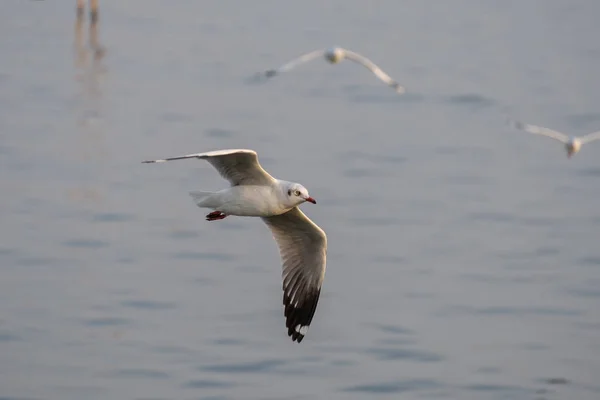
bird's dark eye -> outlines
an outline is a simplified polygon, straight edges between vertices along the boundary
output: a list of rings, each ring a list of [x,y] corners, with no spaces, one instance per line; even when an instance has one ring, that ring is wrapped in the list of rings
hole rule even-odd
[[[295,196],[300,196],[300,194],[301,194],[299,190],[296,190],[294,193]]]

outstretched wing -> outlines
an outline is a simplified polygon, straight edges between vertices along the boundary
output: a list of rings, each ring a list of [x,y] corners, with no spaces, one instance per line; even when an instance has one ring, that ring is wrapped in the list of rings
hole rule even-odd
[[[520,130],[533,134],[541,135],[549,137],[559,141],[563,143],[567,143],[569,141],[569,137],[563,133],[546,128],[539,126],[528,124],[510,119],[508,119],[507,123],[514,128]]]
[[[580,140],[582,144],[591,142],[600,139],[600,131],[598,131],[586,135],[582,137],[580,137]]]
[[[275,69],[271,69],[264,72],[265,77],[271,77],[281,73],[289,70],[300,64],[310,61],[320,56],[324,56],[326,50],[317,50],[304,54],[286,63]]]
[[[230,182],[232,186],[245,185],[266,185],[272,183],[274,178],[263,169],[259,163],[256,151],[245,149],[228,149],[187,155],[163,159],[142,161],[145,163],[157,163],[191,158],[204,159],[208,161],[219,173],[222,177]]]
[[[301,342],[307,332],[316,309],[326,268],[327,239],[324,231],[310,220],[299,208],[295,207],[286,213],[276,216],[261,218],[271,230],[279,248],[283,266],[283,296],[284,312],[288,334],[294,341]]]
[[[374,63],[369,59],[359,54],[349,50],[344,49],[345,54],[345,58],[360,64],[367,68],[373,73],[381,80],[387,84],[391,86],[399,93],[405,92],[405,88],[383,71]]]

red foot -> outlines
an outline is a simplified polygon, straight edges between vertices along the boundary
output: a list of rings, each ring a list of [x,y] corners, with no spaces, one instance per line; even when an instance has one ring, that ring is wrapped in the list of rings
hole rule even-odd
[[[214,211],[206,215],[206,220],[209,221],[214,221],[224,219],[227,215],[219,211]]]

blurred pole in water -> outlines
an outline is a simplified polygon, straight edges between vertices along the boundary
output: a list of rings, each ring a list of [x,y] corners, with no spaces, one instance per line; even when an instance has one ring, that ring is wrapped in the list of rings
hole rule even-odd
[[[105,48],[101,45],[99,37],[99,20],[91,18],[89,26],[88,37],[88,44],[85,43],[84,27],[84,13],[79,11],[85,5],[83,0],[77,0],[78,11],[75,23],[74,36],[75,65],[76,69],[75,79],[81,83],[83,97],[81,105],[86,105],[87,110],[84,113],[84,121],[90,122],[90,118],[95,119],[99,117],[99,100],[101,93],[99,81],[101,77],[106,71],[101,62],[106,52]],[[88,62],[90,50],[92,52],[91,59],[91,64]],[[97,1],[93,1],[91,6],[97,6]]]
[[[85,21],[85,0],[77,0],[77,11],[74,29],[74,62],[75,72],[74,77],[79,90],[75,95],[74,114],[78,128],[77,133],[73,139],[78,149],[77,153],[81,160],[90,163],[103,160],[107,155],[104,136],[105,132],[102,116],[102,99],[101,82],[106,70],[100,63],[105,53],[105,48],[100,44],[99,33],[99,22],[97,16],[97,1],[92,2],[87,42],[84,29]],[[67,190],[66,195],[69,200],[87,207],[95,207],[105,202],[105,195],[100,188],[87,184],[79,184]],[[92,54],[90,62],[90,50]]]
[[[103,79],[106,75],[107,70],[102,63],[106,51],[100,42],[99,33],[100,20],[90,17],[87,39],[84,35],[85,14],[82,10],[85,5],[84,0],[78,0],[77,5],[78,9],[74,31],[74,63],[75,71],[74,78],[79,89],[75,96],[77,100],[74,104],[74,115],[78,126],[84,134],[77,137],[80,147],[80,154],[88,159],[105,157],[106,150],[103,145],[104,139],[104,126],[102,96],[102,87]],[[97,0],[91,6],[97,6]]]
[[[74,49],[76,57],[75,62],[76,68],[84,68],[86,61],[86,50],[84,45],[83,28],[84,21],[83,16],[83,8],[80,13],[79,4],[83,0],[78,0],[78,8],[77,17],[75,22],[74,33]]]
[[[89,41],[90,47],[93,52],[93,60],[95,68],[100,68],[98,64],[105,54],[105,50],[103,46],[99,43],[98,34],[98,28],[99,24],[97,20],[92,19],[90,23],[89,34]]]
[[[92,24],[95,24],[98,20],[98,0],[90,0],[90,20]]]
[[[93,24],[94,23],[98,21],[99,14],[98,7],[98,0],[90,0],[90,20]],[[76,4],[77,4],[76,13],[77,11],[77,17],[79,18],[83,18],[84,13],[85,9],[85,0],[77,0]]]
[[[77,17],[78,19],[83,18],[84,11],[85,5],[85,0],[77,0]]]

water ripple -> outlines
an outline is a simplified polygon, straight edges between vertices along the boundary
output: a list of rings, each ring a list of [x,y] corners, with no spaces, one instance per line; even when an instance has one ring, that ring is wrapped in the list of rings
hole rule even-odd
[[[230,130],[217,128],[211,128],[213,129],[208,129],[204,131],[205,136],[209,137],[222,138],[229,138],[235,136],[236,134],[235,132]]]
[[[510,315],[521,315],[519,316],[536,315],[561,316],[574,316],[581,315],[581,312],[577,310],[553,307],[505,307],[497,306],[495,307],[491,307],[481,308],[476,311],[479,313],[494,315],[501,315],[505,314]]]
[[[99,213],[92,216],[93,221],[98,222],[121,222],[130,221],[135,219],[133,215],[125,213]]]
[[[338,153],[335,157],[338,161],[346,163],[350,160],[354,161],[358,161],[362,160],[371,162],[375,164],[380,164],[385,165],[392,164],[396,165],[404,163],[407,161],[407,157],[399,155],[372,154],[359,150],[351,150],[349,151],[345,151]]]
[[[547,218],[541,217],[522,217],[518,220],[525,226],[538,227],[550,227],[555,225],[556,224],[556,220],[555,219],[546,217]]]
[[[444,386],[443,384],[435,380],[423,379],[411,380],[394,382],[358,385],[345,388],[342,391],[357,392],[364,392],[374,394],[382,394],[399,393],[411,391],[422,390],[438,389]]]
[[[18,266],[30,267],[39,266],[46,266],[46,267],[55,265],[57,266],[61,265],[65,265],[66,261],[64,260],[48,257],[23,256],[24,257],[19,257],[15,260],[15,264]]]
[[[166,111],[157,117],[161,120],[168,123],[171,122],[192,122],[193,120],[192,116],[188,114],[182,114],[184,113]]]
[[[197,238],[201,235],[199,233],[195,231],[177,230],[178,231],[173,231],[168,233],[167,236],[172,239],[178,240],[179,239],[188,239]]]
[[[502,372],[502,369],[498,367],[494,367],[489,366],[485,367],[481,367],[477,369],[477,372],[483,374],[498,374]]]
[[[12,151],[13,153],[13,149],[5,145],[0,145],[0,155],[5,156],[7,156],[11,154]]]
[[[474,186],[487,186],[492,185],[493,182],[488,178],[484,178],[480,176],[472,175],[467,175],[461,174],[463,175],[452,175],[442,176],[439,180],[448,184],[453,184],[469,186],[473,185]]]
[[[600,298],[600,289],[594,288],[584,288],[582,289],[572,289],[567,291],[567,293],[573,296],[585,298]]]
[[[586,177],[600,177],[600,168],[595,167],[591,167],[589,168],[585,168],[577,170],[577,176]]]
[[[235,257],[229,254],[224,253],[204,252],[177,252],[179,253],[172,254],[171,257],[176,259],[187,260],[200,260],[223,261],[231,261],[235,259]]]
[[[529,261],[533,257],[554,256],[561,253],[558,249],[545,247],[541,247],[535,249],[531,251],[501,251],[496,253],[495,256],[496,258],[507,261]]]
[[[152,347],[152,351],[162,354],[177,354],[181,355],[190,353],[190,349],[186,347],[182,346],[169,345],[166,345],[162,346],[156,346]]]
[[[82,248],[95,249],[101,248],[109,246],[108,242],[98,240],[90,239],[74,239],[63,242],[63,245],[70,247]]]
[[[354,218],[349,218],[348,222],[351,222],[356,225],[365,226],[389,226],[400,225],[403,223],[398,219],[390,217],[383,217],[379,218],[375,217],[356,217]]]
[[[141,398],[135,398],[135,400],[169,400],[165,398],[148,397],[143,397]]]
[[[467,220],[471,221],[494,222],[499,222],[510,223],[515,221],[515,217],[510,214],[499,212],[473,212],[467,214]]]
[[[495,315],[528,316],[534,315],[549,316],[578,316],[583,314],[580,310],[554,307],[526,307],[504,306],[494,306],[477,308],[472,306],[461,305],[463,306],[452,306],[444,307],[443,314],[452,313],[470,315],[476,314]]]
[[[400,335],[411,335],[415,333],[411,330],[400,326],[394,325],[377,325],[378,329],[383,332],[388,333],[390,333]]]
[[[375,348],[366,350],[369,353],[375,355],[378,360],[408,360],[418,362],[437,362],[445,360],[441,355],[429,352],[417,350],[400,349],[392,348]]]
[[[6,396],[2,396],[1,398],[0,396],[0,400],[38,400],[36,399],[30,398],[18,397]]]
[[[554,378],[549,378],[541,379],[540,382],[552,385],[564,385],[569,384],[572,382],[566,378],[562,377],[552,377]]]
[[[581,258],[578,260],[578,264],[592,266],[600,266],[600,257],[590,256],[592,257],[587,257]]]
[[[117,370],[109,375],[113,377],[130,379],[134,378],[151,379],[166,379],[170,377],[170,375],[164,372],[150,369],[137,369],[121,369]]]
[[[371,262],[378,263],[396,265],[403,264],[406,262],[406,258],[401,256],[385,256],[377,255],[370,258]]]
[[[17,252],[16,249],[12,248],[0,248],[0,255],[8,255],[15,254]]]
[[[461,144],[459,145],[438,145],[434,147],[434,152],[439,155],[449,155],[466,157],[470,157],[479,161],[483,161],[492,157],[494,153],[490,149],[485,147],[465,144]]]
[[[353,103],[361,104],[365,103],[372,104],[382,104],[386,103],[390,104],[397,103],[404,103],[417,104],[421,103],[425,100],[425,96],[417,93],[408,93],[408,92],[401,95],[391,93],[390,95],[372,95],[364,94],[352,95],[349,100]]]
[[[167,302],[163,302],[148,300],[129,300],[119,303],[124,307],[149,310],[158,310],[171,309],[177,307],[174,303]]]
[[[365,178],[376,177],[380,176],[380,172],[371,168],[348,168],[342,172],[343,177],[354,178]]]
[[[202,370],[214,372],[229,373],[255,373],[276,372],[279,368],[288,362],[284,360],[273,359],[255,362],[234,364],[221,364],[205,366],[200,368]]]
[[[449,104],[456,105],[462,105],[473,106],[479,108],[490,107],[494,105],[495,101],[482,95],[471,93],[462,94],[449,96],[445,97],[442,102]]]
[[[246,343],[247,342],[238,339],[228,338],[220,338],[213,341],[212,342],[213,344],[218,345],[228,346],[237,345],[242,345]]]
[[[0,332],[0,342],[4,342],[21,341],[22,339],[23,338],[19,336],[8,332]]]
[[[210,395],[212,396],[207,396],[199,398],[199,400],[231,400],[231,398],[226,396],[220,395],[214,396]]]
[[[232,383],[212,380],[203,380],[199,379],[197,380],[192,380],[187,382],[183,384],[184,387],[189,388],[201,389],[216,388],[228,388],[234,386]]]
[[[505,385],[483,384],[474,384],[472,385],[463,386],[463,388],[469,391],[484,392],[492,392],[502,394],[503,398],[509,399],[518,398],[525,398],[525,396],[531,395],[535,394],[536,390],[520,386]]]
[[[592,124],[600,124],[600,113],[580,113],[578,114],[572,114],[567,116],[567,120],[568,124],[573,126],[577,128],[585,129],[587,127]]]
[[[125,318],[113,317],[105,317],[101,318],[94,318],[85,320],[84,323],[86,326],[95,327],[116,326],[120,326],[129,324],[130,320]]]

